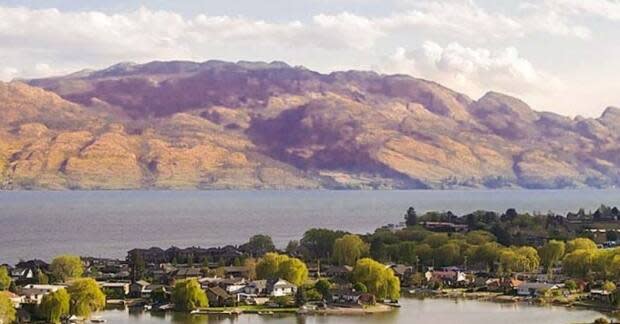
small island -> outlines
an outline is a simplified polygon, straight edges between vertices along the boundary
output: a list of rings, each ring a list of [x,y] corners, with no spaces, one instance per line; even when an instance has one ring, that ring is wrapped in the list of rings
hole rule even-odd
[[[402,223],[387,225],[367,234],[355,234],[329,229],[308,229],[300,240],[290,241],[284,249],[278,249],[268,235],[255,235],[242,245],[204,248],[200,247],[138,248],[128,251],[125,260],[66,255],[53,257],[49,263],[38,259],[0,266],[0,322],[101,322],[106,320],[95,315],[106,307],[138,307],[150,312],[182,312],[196,317],[213,314],[236,316],[243,313],[267,317],[289,312],[300,316],[325,315],[362,315],[396,310],[402,296],[421,298],[471,298],[500,302],[521,302],[586,307],[614,313],[620,303],[620,290],[615,287],[620,282],[620,249],[616,248],[620,230],[620,210],[602,205],[595,212],[577,211],[566,215],[548,214],[522,214],[511,208],[503,213],[480,211],[458,216],[450,212],[427,212],[419,216],[413,207],[409,208]]]

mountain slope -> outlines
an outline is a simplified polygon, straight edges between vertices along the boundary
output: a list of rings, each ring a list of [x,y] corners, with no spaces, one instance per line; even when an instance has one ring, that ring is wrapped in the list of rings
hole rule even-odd
[[[124,63],[99,71],[84,71],[67,76],[1,85],[0,92],[0,113],[11,116],[0,123],[0,131],[7,135],[0,137],[0,174],[4,174],[3,188],[39,187],[96,189],[153,188],[412,188],[506,187],[555,188],[588,186],[601,187],[616,186],[620,181],[620,138],[615,130],[620,124],[620,109],[610,108],[598,119],[569,118],[551,113],[535,111],[518,99],[491,92],[476,101],[432,82],[401,75],[386,76],[370,72],[351,71],[322,74],[277,62],[272,63],[208,61],[204,63],[184,62],[154,62],[140,65]]]

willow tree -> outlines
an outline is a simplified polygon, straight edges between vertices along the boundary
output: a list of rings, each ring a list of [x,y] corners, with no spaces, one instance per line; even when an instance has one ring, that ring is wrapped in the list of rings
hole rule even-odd
[[[369,254],[369,248],[368,244],[363,241],[358,235],[351,234],[347,234],[340,238],[335,240],[334,245],[333,252],[333,256],[336,262],[340,265],[348,265],[353,266],[360,259],[365,256]]]
[[[0,291],[0,323],[13,323],[16,318],[16,311],[11,300],[6,292]]]
[[[172,292],[172,301],[178,311],[191,311],[199,308],[208,306],[208,298],[197,279],[191,278],[192,279],[182,280],[176,282]]]
[[[66,282],[67,280],[81,277],[84,271],[82,263],[80,257],[71,255],[62,255],[54,258],[50,266],[51,271],[54,279],[58,280],[62,282]]]
[[[277,279],[282,278],[296,285],[301,285],[308,279],[308,270],[306,264],[299,259],[276,253],[268,253],[256,264],[256,276],[260,279]]]
[[[400,296],[400,282],[391,269],[380,263],[369,258],[363,258],[358,261],[353,270],[352,277],[353,283],[360,283],[367,287],[368,292],[373,294],[380,299],[387,299],[397,300]]]
[[[70,296],[70,313],[77,316],[88,318],[91,314],[104,308],[106,303],[106,297],[95,280],[91,278],[85,278],[81,279],[78,279],[72,282],[67,289]]]
[[[70,309],[70,297],[68,293],[65,289],[60,289],[44,296],[43,297],[41,303],[39,306],[39,313],[41,317],[45,319],[49,323],[60,323],[63,316],[69,315]]]

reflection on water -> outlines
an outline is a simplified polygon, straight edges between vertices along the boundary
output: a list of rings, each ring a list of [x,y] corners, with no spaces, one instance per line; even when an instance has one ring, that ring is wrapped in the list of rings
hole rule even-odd
[[[431,299],[416,299],[404,298],[401,302],[403,307],[390,313],[377,314],[360,316],[311,316],[279,315],[259,316],[261,315],[219,316],[192,315],[176,313],[152,313],[134,309],[129,311],[112,310],[102,313],[103,318],[107,319],[109,323],[116,323],[167,324],[171,323],[188,324],[212,324],[227,323],[243,324],[247,323],[258,324],[282,324],[286,323],[309,324],[368,324],[372,323],[399,324],[411,323],[430,324],[454,323],[465,324],[522,324],[537,323],[554,324],[589,323],[604,315],[598,312],[589,310],[547,306],[545,307],[511,303],[494,303],[469,300]]]

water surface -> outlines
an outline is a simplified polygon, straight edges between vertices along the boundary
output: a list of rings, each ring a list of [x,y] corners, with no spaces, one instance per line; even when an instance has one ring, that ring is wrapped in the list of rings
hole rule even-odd
[[[408,206],[413,206],[420,212],[431,210],[449,210],[461,214],[480,209],[502,211],[513,206],[521,211],[544,212],[551,210],[563,213],[580,208],[594,209],[601,204],[620,205],[620,190],[563,190],[533,191],[515,190],[498,191],[476,190],[472,191],[116,191],[14,192],[0,192],[0,263],[14,263],[21,258],[26,259],[36,257],[48,260],[56,255],[66,253],[104,257],[124,257],[126,251],[134,247],[211,246],[243,243],[253,234],[261,233],[270,234],[278,246],[284,246],[289,240],[299,239],[305,230],[312,227],[322,227],[346,230],[357,233],[366,233],[380,226],[401,221]]]
[[[194,316],[182,314],[153,315],[149,313],[129,313],[125,311],[109,311],[102,314],[103,318],[107,319],[108,323],[121,324],[137,323],[146,324],[178,323],[187,324],[224,323],[281,324],[287,323],[310,324],[368,324],[372,323],[391,324],[429,324],[433,323],[476,324],[523,324],[538,323],[553,324],[592,323],[595,319],[605,316],[595,311],[579,309],[569,309],[562,307],[549,307],[533,306],[522,304],[504,304],[466,300],[428,299],[423,300],[403,298],[401,302],[402,308],[390,313],[359,316],[302,316],[288,315],[274,316],[242,315],[238,317],[216,316]]]

